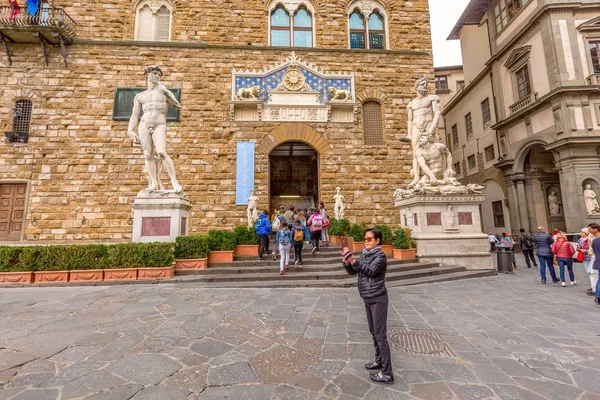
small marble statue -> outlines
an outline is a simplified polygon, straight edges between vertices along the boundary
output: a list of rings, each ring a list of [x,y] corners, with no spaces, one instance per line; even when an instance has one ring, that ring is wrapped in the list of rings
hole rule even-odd
[[[600,215],[600,206],[597,199],[597,195],[592,188],[590,184],[587,184],[583,193],[588,216],[589,215]]]
[[[549,195],[548,196],[548,200],[549,212],[550,216],[556,216],[560,215],[560,202],[558,197],[555,191],[551,191]]]
[[[457,231],[459,227],[458,216],[452,205],[448,205],[447,210],[442,213],[442,224],[446,232],[447,231]]]
[[[259,86],[251,86],[253,87],[245,88],[239,88],[236,94],[236,100],[238,101],[242,101],[246,100],[255,101],[257,100],[257,96],[259,95],[261,90]]]
[[[162,187],[160,181],[161,161],[169,176],[174,192],[181,193],[183,190],[176,177],[174,163],[166,151],[166,120],[169,104],[178,109],[182,108],[179,102],[160,80],[163,74],[161,67],[157,65],[150,65],[143,70],[147,80],[148,89],[136,95],[134,99],[133,109],[128,128],[128,135],[134,144],[140,144],[144,153],[145,163],[149,178],[149,191],[159,191]],[[134,131],[139,121],[138,136]],[[139,117],[143,110],[143,115],[140,121]]]
[[[350,90],[346,90],[340,89],[333,87],[329,87],[328,90],[330,94],[331,98],[331,101],[337,101],[348,102],[352,100],[352,95]]]
[[[334,214],[336,219],[338,220],[343,218],[344,216],[344,206],[343,199],[344,201],[344,196],[340,194],[341,188],[337,186],[336,191],[336,195],[332,196],[335,202],[334,207]]]
[[[408,115],[408,130],[407,141],[411,142],[413,153],[413,165],[412,172],[413,178],[412,185],[416,184],[420,180],[419,169],[416,157],[414,155],[419,148],[419,140],[422,135],[426,134],[431,135],[436,143],[441,142],[437,131],[437,126],[441,117],[440,98],[436,95],[428,94],[428,81],[425,77],[415,82],[415,89],[417,93],[417,97],[410,102],[407,107]]]
[[[255,192],[252,188],[250,191],[250,196],[247,198],[248,202],[247,212],[248,226],[249,228],[254,226],[254,224],[258,219],[259,215],[258,214],[258,205],[259,197],[255,196]]]

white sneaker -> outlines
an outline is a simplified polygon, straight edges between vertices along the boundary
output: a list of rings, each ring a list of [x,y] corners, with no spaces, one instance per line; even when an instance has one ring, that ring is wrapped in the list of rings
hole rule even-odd
[[[566,283],[565,282],[561,282],[562,287],[566,287]]]
[[[299,265],[299,261],[297,259],[295,262],[295,268],[298,268]]]
[[[571,280],[570,285],[573,286],[577,285],[577,282],[576,281],[572,281]]]

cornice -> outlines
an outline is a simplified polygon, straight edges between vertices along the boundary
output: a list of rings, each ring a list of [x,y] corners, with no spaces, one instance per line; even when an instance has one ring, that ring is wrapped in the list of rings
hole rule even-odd
[[[444,107],[442,111],[442,115],[445,116],[467,95],[487,76],[492,72],[491,66],[486,66],[474,79],[459,92],[453,97],[450,100]]]

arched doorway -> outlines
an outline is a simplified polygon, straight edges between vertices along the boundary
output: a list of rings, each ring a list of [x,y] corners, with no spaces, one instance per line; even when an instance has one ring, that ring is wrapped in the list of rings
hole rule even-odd
[[[293,205],[298,208],[307,208],[314,207],[319,200],[319,153],[312,147],[305,143],[297,141],[290,141],[278,145],[269,153],[269,191],[270,195],[269,206],[270,211],[281,206],[288,208]]]

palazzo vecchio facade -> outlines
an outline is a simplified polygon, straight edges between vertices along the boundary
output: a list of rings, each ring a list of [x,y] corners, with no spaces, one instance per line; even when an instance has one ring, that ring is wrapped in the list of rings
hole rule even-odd
[[[143,68],[154,63],[163,66],[163,82],[179,99],[183,109],[169,113],[167,149],[174,161],[178,178],[192,204],[189,229],[191,235],[245,224],[247,191],[254,187],[261,209],[294,204],[305,207],[321,200],[331,207],[337,186],[345,197],[346,217],[356,223],[400,225],[400,215],[393,203],[393,190],[410,182],[410,145],[399,142],[407,127],[406,105],[414,95],[414,80],[433,74],[428,4],[426,0],[384,0],[332,1],[312,0],[258,1],[121,0],[73,2],[57,0],[53,3],[41,2],[38,12],[31,16],[26,8],[0,7],[0,33],[5,49],[0,54],[0,122],[4,139],[0,144],[0,242],[55,242],[130,241],[132,233],[132,202],[139,191],[147,186],[141,149],[130,142],[126,132],[134,94],[145,87]]]

